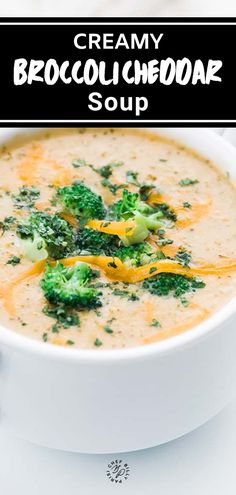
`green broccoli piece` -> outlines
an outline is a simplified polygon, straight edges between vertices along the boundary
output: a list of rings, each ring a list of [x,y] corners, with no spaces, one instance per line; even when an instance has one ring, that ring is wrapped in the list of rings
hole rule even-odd
[[[97,276],[97,272],[94,272],[86,263],[79,263],[71,267],[65,267],[59,262],[57,262],[56,266],[47,265],[45,272],[40,284],[46,298],[51,304],[62,304],[67,307],[82,309],[89,309],[101,306],[101,302],[99,298],[101,294],[97,289],[88,285],[89,281],[95,276]]]
[[[118,258],[128,266],[138,266],[150,263],[150,262],[155,260],[156,258],[152,248],[149,243],[142,243],[134,245],[124,247],[126,246],[122,246],[115,251],[113,255]]]
[[[48,256],[54,259],[59,259],[64,257],[74,251],[74,244],[75,236],[73,230],[68,223],[57,215],[53,215],[43,212],[36,212],[31,214],[26,222],[18,225],[16,230],[17,234],[20,238],[20,242],[22,251],[25,256],[32,261],[39,261],[47,258]]]
[[[171,221],[165,218],[164,212],[160,209],[155,209],[139,199],[139,193],[130,193],[126,188],[123,192],[122,198],[111,206],[109,213],[111,217],[117,220],[125,220],[134,219],[136,223],[136,226],[132,235],[130,236],[120,236],[122,243],[127,246],[143,242],[148,236],[151,231],[155,231],[164,226],[170,227],[172,225]]]
[[[122,193],[122,198],[116,202],[111,205],[109,212],[110,217],[117,220],[127,220],[133,217],[136,212],[145,213],[149,213],[153,211],[151,207],[139,199],[139,193],[131,193],[125,188]]]
[[[23,255],[28,259],[33,262],[41,261],[46,259],[48,256],[47,245],[44,239],[40,237],[36,232],[31,240],[30,238],[25,239],[21,238],[20,241],[20,248]]]
[[[76,182],[71,185],[59,188],[56,194],[56,200],[61,204],[64,211],[72,215],[77,217],[82,220],[86,220],[94,218],[98,219],[102,219],[105,217],[106,211],[101,197],[91,190],[82,182]]]
[[[114,251],[118,246],[120,242],[118,236],[111,235],[100,232],[93,229],[84,227],[79,230],[76,237],[76,251],[85,252],[96,255],[103,254],[107,256],[113,255]]]
[[[143,289],[147,290],[152,294],[159,296],[163,296],[172,295],[177,298],[181,297],[181,296],[187,292],[195,292],[197,289],[205,287],[205,283],[200,279],[196,277],[187,277],[182,275],[170,273],[161,273],[157,275],[145,280],[142,285]]]

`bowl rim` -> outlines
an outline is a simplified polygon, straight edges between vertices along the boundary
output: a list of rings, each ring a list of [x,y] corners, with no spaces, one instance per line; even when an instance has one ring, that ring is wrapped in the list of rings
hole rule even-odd
[[[212,336],[229,322],[233,317],[236,312],[236,294],[225,304],[208,318],[201,323],[177,335],[151,344],[137,346],[123,349],[83,349],[64,347],[38,341],[18,333],[0,324],[0,354],[1,352],[1,345],[8,348],[29,353],[53,360],[87,363],[102,364],[115,364],[129,361],[144,360],[162,356],[170,353],[180,351],[187,347],[198,343],[212,335]],[[204,130],[205,137],[207,134],[215,144],[220,145],[230,152],[236,154],[236,149],[221,137],[209,129],[188,128],[189,131],[196,130],[200,136]],[[34,128],[27,129],[15,128],[0,130],[0,141],[3,130],[10,137],[16,133],[27,133],[31,134],[44,129]],[[169,132],[174,131],[181,132],[187,130],[180,128],[165,129],[161,128],[159,134],[168,136]],[[144,128],[152,132],[156,132],[157,128]],[[177,137],[176,140],[181,143],[182,139]]]

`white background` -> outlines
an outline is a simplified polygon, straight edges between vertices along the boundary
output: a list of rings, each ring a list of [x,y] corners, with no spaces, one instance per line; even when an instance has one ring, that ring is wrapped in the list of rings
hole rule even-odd
[[[197,430],[188,435],[163,446],[135,453],[115,455],[82,455],[46,449],[29,444],[24,441],[8,436],[0,427],[0,494],[5,495],[112,495],[114,494],[122,495],[235,495],[236,491],[236,400],[215,418]],[[130,465],[130,478],[121,485],[115,486],[106,477],[107,464],[115,458],[122,459]]]

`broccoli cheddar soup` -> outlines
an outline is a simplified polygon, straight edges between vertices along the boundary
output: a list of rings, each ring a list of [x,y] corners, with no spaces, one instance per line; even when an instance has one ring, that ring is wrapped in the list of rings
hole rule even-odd
[[[2,147],[0,159],[1,172],[0,195],[0,323],[14,331],[46,343],[76,348],[111,349],[144,345],[162,340],[186,331],[207,318],[236,293],[236,192],[228,177],[205,159],[179,144],[147,131],[120,129],[72,129],[46,132],[10,142]]]

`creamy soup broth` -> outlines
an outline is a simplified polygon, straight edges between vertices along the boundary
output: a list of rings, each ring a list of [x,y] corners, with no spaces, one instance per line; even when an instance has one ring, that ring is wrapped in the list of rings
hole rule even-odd
[[[110,178],[112,183],[125,184],[127,171],[137,171],[139,183],[152,183],[176,210],[178,222],[165,233],[173,242],[162,247],[167,252],[177,246],[189,253],[194,264],[216,264],[228,259],[234,259],[236,247],[236,192],[229,178],[212,164],[181,145],[148,132],[133,130],[88,129],[84,130],[48,131],[33,137],[8,143],[2,149],[0,160],[1,173],[0,194],[0,220],[13,216],[18,222],[30,215],[28,210],[15,205],[11,195],[18,195],[20,187],[33,185],[41,192],[35,203],[35,208],[56,211],[57,207],[51,201],[55,193],[55,188],[80,179],[102,196],[107,205],[119,199],[123,189],[118,190],[116,196],[100,182],[102,177],[89,166],[74,167],[71,162],[80,159],[99,168],[111,162],[123,162],[122,166],[115,167]],[[9,310],[7,296],[11,282],[33,264],[22,255],[20,244],[14,228],[4,231],[0,239],[1,323],[16,332],[37,340],[77,348],[110,349],[136,346],[151,343],[172,336],[189,329],[208,317],[234,295],[236,290],[236,272],[200,276],[206,286],[193,292],[188,292],[181,298],[171,295],[159,297],[142,288],[142,283],[125,285],[121,281],[102,289],[102,306],[96,310],[79,311],[80,324],[65,328],[61,327],[53,333],[53,319],[43,313],[45,298],[39,284],[42,273],[17,283],[14,288],[14,298],[15,314]],[[114,295],[114,288],[128,291],[129,295]],[[100,281],[110,283],[110,279],[100,270]],[[181,181],[190,178],[195,184],[180,185]],[[8,262],[14,257],[20,257],[20,263]]]

